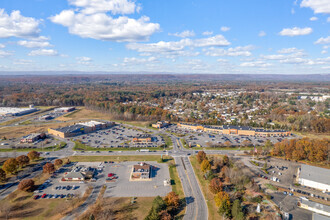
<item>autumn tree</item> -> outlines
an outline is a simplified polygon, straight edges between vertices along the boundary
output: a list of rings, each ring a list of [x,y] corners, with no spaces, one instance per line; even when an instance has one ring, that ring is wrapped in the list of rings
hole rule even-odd
[[[215,194],[221,191],[222,191],[222,183],[220,179],[221,178],[216,177],[214,178],[210,181],[209,187],[211,192]]]
[[[168,193],[165,198],[164,200],[167,206],[170,207],[175,207],[173,208],[178,209],[180,204],[179,196],[174,192],[173,191],[169,193]]]
[[[19,166],[22,167],[27,166],[25,165],[29,164],[30,160],[28,156],[24,155],[20,155],[22,156],[18,156],[16,159],[17,161]]]
[[[0,182],[4,182],[6,179],[6,172],[2,169],[0,167]]]
[[[18,168],[18,163],[15,158],[9,158],[11,159],[7,159],[4,163],[2,167],[2,168],[6,173],[10,173],[12,174],[16,172]]]
[[[54,163],[56,167],[57,166],[58,167],[62,165],[63,164],[63,160],[59,159],[56,159]]]
[[[159,216],[160,220],[172,220],[172,216],[167,212],[169,211],[163,210],[159,213]]]
[[[244,211],[243,213],[242,208],[240,200],[236,199],[233,203],[233,205],[231,211],[232,217],[236,220],[243,220],[244,218]]]
[[[199,151],[197,155],[197,160],[200,165],[207,157],[206,158],[206,153],[203,151]]]
[[[55,167],[54,164],[50,163],[46,163],[43,167],[43,172],[45,173],[49,173],[49,174],[54,172],[55,171]]]
[[[205,158],[201,164],[201,168],[202,172],[206,173],[206,172],[211,170],[211,166],[210,162],[206,159]]]
[[[224,165],[229,165],[229,158],[226,154],[223,158],[223,161]]]
[[[160,196],[156,196],[152,203],[152,207],[145,219],[146,220],[159,220],[159,215],[162,210],[166,210],[167,206],[165,201]]]
[[[30,161],[32,161],[36,160],[40,158],[40,153],[35,151],[32,151],[28,153],[27,156],[29,157]]]
[[[218,211],[222,216],[223,214],[229,217],[231,216],[231,210],[230,205],[231,207],[229,195],[225,192],[221,191],[217,193],[214,198],[216,206],[218,207]]]
[[[19,183],[18,188],[20,190],[25,191],[29,191],[33,189],[35,184],[33,180],[31,179],[24,179]]]

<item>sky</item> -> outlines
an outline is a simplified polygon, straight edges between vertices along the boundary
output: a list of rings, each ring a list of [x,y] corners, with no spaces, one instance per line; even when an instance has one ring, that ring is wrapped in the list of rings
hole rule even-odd
[[[0,0],[0,71],[86,71],[133,72],[147,72],[241,74],[330,74],[330,0],[135,0]]]

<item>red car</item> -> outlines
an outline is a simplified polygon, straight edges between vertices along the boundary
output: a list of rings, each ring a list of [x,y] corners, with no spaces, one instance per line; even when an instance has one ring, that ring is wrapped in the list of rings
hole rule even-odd
[[[110,173],[109,172],[108,177],[113,177],[114,175],[114,173]]]
[[[48,195],[46,194],[44,194],[40,197],[43,198],[44,198]]]
[[[35,195],[33,199],[35,200],[39,198],[39,195]]]

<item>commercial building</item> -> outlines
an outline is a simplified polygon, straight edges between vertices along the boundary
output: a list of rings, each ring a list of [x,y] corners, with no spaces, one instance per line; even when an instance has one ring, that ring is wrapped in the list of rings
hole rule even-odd
[[[56,136],[64,138],[71,137],[96,131],[97,130],[108,128],[114,125],[116,123],[112,122],[107,122],[89,121],[91,122],[78,123],[74,125],[69,126],[55,129],[50,128],[48,129],[48,133],[53,135]]]
[[[64,177],[63,176],[62,181],[83,181],[87,179],[91,179],[94,177],[96,170],[95,168],[88,166],[77,166],[79,167],[74,167],[71,172],[66,173]]]
[[[287,136],[291,135],[291,132],[283,130],[272,130],[260,129],[256,129],[246,126],[241,126],[223,125],[222,127],[218,126],[211,126],[195,124],[179,123],[178,122],[177,126],[186,129],[196,131],[201,131],[215,133],[231,135],[236,135],[257,136]]]
[[[169,121],[158,121],[157,123],[153,124],[152,123],[152,127],[160,129],[161,128],[167,127],[169,125]]]
[[[145,180],[150,179],[151,165],[145,163],[141,163],[137,165],[133,165],[131,176],[131,180]]]
[[[62,108],[58,108],[54,109],[54,112],[57,113],[61,113],[61,112],[65,113],[73,111],[77,108],[73,107],[60,107]]]
[[[311,201],[307,199],[300,199],[299,203],[298,201],[298,206],[301,208],[317,213],[322,215],[330,217],[330,206],[329,206],[322,204]]]
[[[298,179],[298,183],[302,185],[323,191],[330,191],[330,171],[329,169],[321,168],[313,166],[302,164],[300,168],[298,170],[298,176],[297,174]]]
[[[113,126],[116,123],[112,122],[106,122],[92,121],[88,121],[90,122],[77,123],[80,125],[84,126],[88,128],[88,132],[90,132],[103,129]]]
[[[40,139],[41,139],[41,137],[40,133],[34,133],[23,137],[22,138],[20,141],[22,143],[32,143]]]
[[[39,109],[33,108],[20,108],[4,107],[0,107],[0,115],[13,116],[20,116],[32,113],[37,111]]]
[[[152,137],[149,135],[139,135],[141,136],[134,137],[132,140],[133,143],[151,143],[152,141]]]

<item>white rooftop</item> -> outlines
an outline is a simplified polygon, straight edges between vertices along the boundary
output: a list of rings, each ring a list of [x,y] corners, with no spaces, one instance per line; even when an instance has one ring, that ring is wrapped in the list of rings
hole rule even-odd
[[[91,127],[104,124],[106,123],[95,121],[90,121],[88,122],[79,123],[77,124],[83,125],[89,127]]]
[[[35,108],[24,108],[8,107],[0,107],[0,115],[11,114],[15,114],[31,110],[35,110]]]

